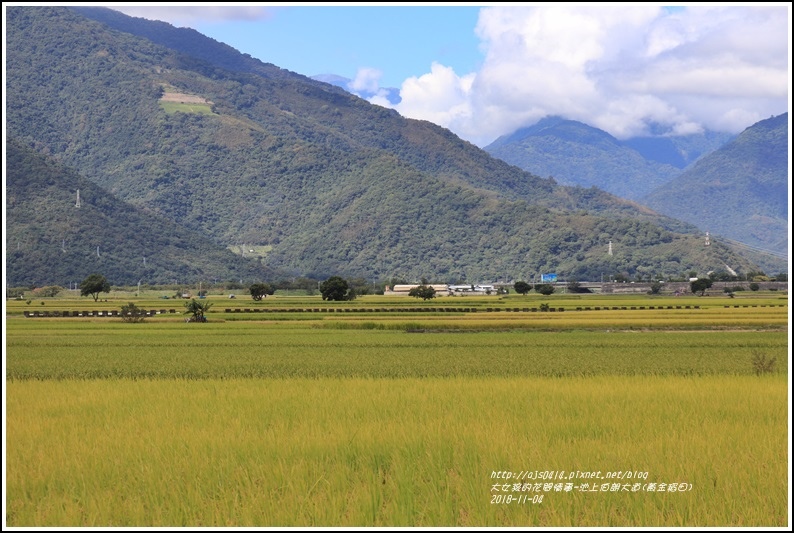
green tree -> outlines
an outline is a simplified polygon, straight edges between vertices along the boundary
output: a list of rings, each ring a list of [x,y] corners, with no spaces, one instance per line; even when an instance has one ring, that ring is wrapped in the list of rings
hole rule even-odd
[[[543,295],[552,295],[555,291],[555,287],[550,284],[536,284],[534,287],[535,291]]]
[[[713,283],[711,279],[707,278],[698,278],[697,280],[690,282],[690,287],[693,294],[700,292],[701,296],[705,295],[705,291],[712,286]]]
[[[255,283],[250,286],[249,290],[252,297],[255,301],[260,301],[268,295],[274,294],[275,290],[270,284],[266,283]]]
[[[346,280],[338,276],[332,276],[320,284],[320,290],[323,300],[338,301],[353,300],[355,296],[354,292],[350,290],[349,286]]]
[[[79,287],[81,296],[92,296],[96,302],[101,292],[110,293],[111,287],[106,278],[98,273],[94,273],[86,277],[81,283]]]
[[[200,302],[192,298],[190,302],[185,302],[186,314],[191,314],[192,316],[187,319],[187,322],[207,322],[205,314],[213,304],[210,301]]]
[[[413,297],[420,298],[424,300],[428,300],[436,297],[436,292],[434,288],[430,286],[426,285],[420,285],[411,289],[408,294]]]
[[[663,284],[660,282],[656,281],[651,284],[649,294],[658,294],[660,293],[662,288],[663,288]]]
[[[33,290],[34,296],[39,297],[54,297],[58,295],[63,289],[63,287],[57,286],[47,286],[43,287],[40,287]]]
[[[526,282],[522,281],[518,281],[514,283],[514,289],[518,294],[525,295],[532,290],[532,285]]]

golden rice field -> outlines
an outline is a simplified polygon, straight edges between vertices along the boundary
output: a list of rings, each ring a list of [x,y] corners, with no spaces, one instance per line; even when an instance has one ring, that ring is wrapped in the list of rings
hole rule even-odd
[[[787,527],[790,517],[788,304],[777,296],[771,306],[722,307],[727,299],[696,309],[622,310],[641,300],[607,299],[610,310],[575,311],[576,303],[558,299],[565,312],[467,311],[394,311],[394,300],[359,299],[356,312],[224,312],[229,303],[218,301],[205,324],[186,324],[180,314],[155,316],[137,325],[114,317],[22,318],[25,302],[8,302],[6,325],[6,525],[10,527],[203,527],[385,527],[389,526],[538,527]],[[323,305],[319,300],[275,300],[255,303],[275,308]],[[753,360],[776,358],[771,372],[761,372]],[[77,309],[82,303],[63,301],[61,309]],[[362,311],[367,306],[389,306],[389,311]]]

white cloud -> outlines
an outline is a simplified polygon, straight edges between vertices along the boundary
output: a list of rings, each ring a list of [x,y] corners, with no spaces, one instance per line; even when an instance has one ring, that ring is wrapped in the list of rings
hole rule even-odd
[[[359,68],[356,75],[355,79],[348,83],[348,87],[351,91],[356,92],[377,93],[379,88],[379,81],[382,76],[382,72],[379,70],[371,68]]]
[[[409,78],[403,82],[400,93],[402,101],[393,107],[405,117],[427,120],[446,127],[463,136],[461,132],[470,127],[471,121],[471,113],[470,94],[475,75],[471,74],[461,77],[456,75],[453,69],[434,62],[431,67],[431,72],[422,76]]]
[[[486,57],[479,71],[460,75],[450,68],[434,62],[429,73],[405,80],[401,89],[402,102],[395,107],[404,116],[432,121],[481,146],[547,115],[559,115],[599,127],[620,138],[644,133],[649,122],[659,122],[675,132],[691,132],[703,127],[737,133],[757,121],[788,110],[790,81],[789,62],[789,7],[689,7],[670,11],[651,4],[606,5],[557,4],[534,7],[489,7],[481,10],[476,32]]]

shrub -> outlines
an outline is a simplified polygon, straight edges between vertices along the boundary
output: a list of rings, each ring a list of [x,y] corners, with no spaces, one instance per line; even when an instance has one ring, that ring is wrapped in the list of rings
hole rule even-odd
[[[651,284],[649,294],[658,294],[660,293],[662,288],[663,288],[663,284],[657,281]]]
[[[131,302],[121,307],[121,318],[123,322],[132,323],[136,323],[143,322],[145,318],[146,314],[146,310],[137,307],[134,303]]]
[[[34,296],[39,297],[54,297],[62,291],[64,287],[56,286],[46,286],[37,288],[32,291]]]
[[[753,356],[752,361],[752,365],[757,376],[767,373],[771,373],[775,371],[776,357],[769,358],[764,354],[756,352]]]
[[[23,299],[25,291],[25,287],[16,287],[12,288],[7,288],[7,297],[17,299]]]
[[[535,291],[541,294],[546,296],[550,295],[555,292],[555,287],[550,284],[536,284],[534,287]]]

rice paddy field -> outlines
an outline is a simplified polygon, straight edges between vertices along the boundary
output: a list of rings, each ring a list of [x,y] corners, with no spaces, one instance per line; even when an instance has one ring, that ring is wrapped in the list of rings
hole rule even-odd
[[[8,527],[610,527],[740,527],[787,528],[790,524],[790,387],[788,294],[767,293],[735,298],[588,296],[442,298],[424,303],[408,297],[362,297],[350,303],[324,302],[318,297],[270,297],[262,301],[213,299],[207,323],[185,323],[182,302],[140,298],[135,305],[159,311],[138,324],[106,314],[133,299],[124,294],[106,301],[55,299],[44,302],[7,301],[5,328],[6,471],[5,522]],[[46,308],[50,316],[30,316]]]

